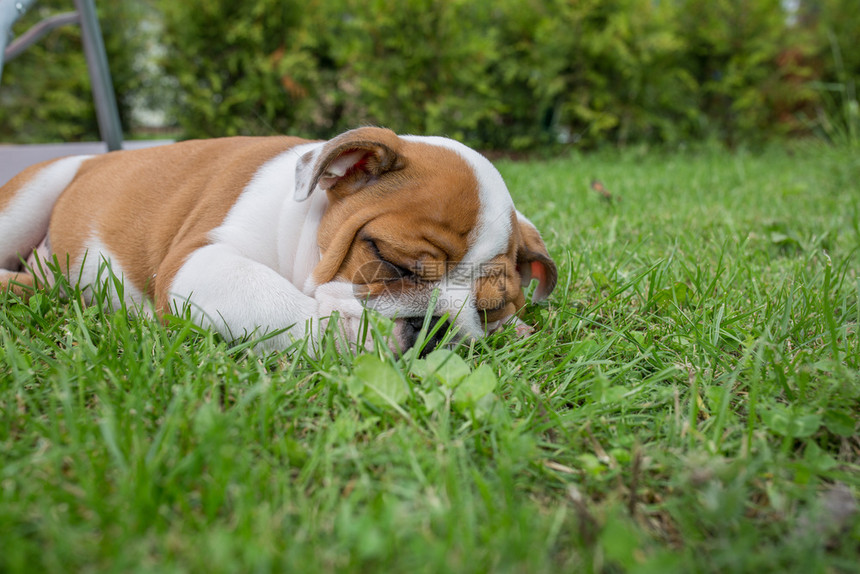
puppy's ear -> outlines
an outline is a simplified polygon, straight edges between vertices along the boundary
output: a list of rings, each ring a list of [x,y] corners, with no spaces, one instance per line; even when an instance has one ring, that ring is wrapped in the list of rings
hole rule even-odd
[[[523,286],[527,286],[533,278],[538,280],[538,285],[532,298],[533,302],[546,299],[555,288],[557,281],[557,267],[551,258],[541,237],[535,226],[521,214],[517,211],[517,222],[519,230],[519,238],[516,261],[517,269]]]
[[[321,147],[305,154],[299,159],[296,169],[296,187],[294,197],[296,201],[303,201],[318,187],[323,190],[330,190],[344,196],[353,193],[386,172],[395,171],[405,168],[406,161],[399,153],[401,141],[395,133],[387,129],[367,127],[349,131],[331,140]]]

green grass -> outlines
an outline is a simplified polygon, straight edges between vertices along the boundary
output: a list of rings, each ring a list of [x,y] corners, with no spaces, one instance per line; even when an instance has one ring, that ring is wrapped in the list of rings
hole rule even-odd
[[[607,153],[540,162],[499,164],[519,207],[540,227],[559,266],[559,286],[548,303],[530,308],[526,318],[540,330],[522,341],[507,332],[451,354],[395,361],[384,353],[356,358],[329,349],[316,361],[304,355],[260,357],[177,319],[167,324],[128,318],[46,294],[25,305],[8,299],[0,309],[0,571],[237,572],[854,572],[860,557],[860,442],[856,433],[860,398],[858,318],[860,295],[860,158],[849,150],[804,146],[752,155],[723,153]],[[600,179],[616,200],[609,202],[589,188],[593,178]]]

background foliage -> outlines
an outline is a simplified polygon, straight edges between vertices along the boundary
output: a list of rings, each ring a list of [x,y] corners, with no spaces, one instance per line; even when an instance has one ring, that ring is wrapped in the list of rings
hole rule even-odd
[[[164,123],[179,129],[179,137],[290,133],[322,138],[360,124],[382,124],[401,132],[445,134],[484,148],[524,149],[548,144],[649,143],[679,144],[704,139],[721,141],[731,146],[755,144],[770,138],[817,132],[831,139],[857,138],[858,114],[854,81],[860,74],[860,57],[852,47],[860,33],[860,18],[854,0],[801,0],[796,14],[787,13],[780,0],[580,0],[500,0],[491,3],[460,0],[250,0],[241,4],[226,0],[200,0],[193,2],[119,0],[98,3],[116,86],[127,131],[140,131],[131,109],[150,108],[166,114]],[[4,141],[95,139],[97,134],[77,28],[68,28],[56,33],[6,68],[0,92],[0,137]],[[28,22],[71,3],[49,0],[28,16]]]
[[[0,83],[0,142],[74,141],[99,138],[99,134],[79,28],[75,26],[67,26],[55,30],[11,62],[6,63]],[[122,121],[127,130],[131,125],[130,112],[136,98],[146,90],[146,82],[151,79],[142,74],[142,55],[147,53],[147,37],[138,33],[146,8],[138,3],[124,0],[116,2],[98,2],[99,15]],[[13,28],[19,36],[35,23],[48,16],[74,10],[74,4],[69,0],[40,0]]]
[[[314,359],[300,351],[259,356],[243,341],[228,342],[178,316],[163,321],[107,310],[99,303],[111,290],[95,289],[93,305],[82,305],[77,288],[62,282],[24,303],[0,292],[0,572],[171,573],[543,573],[855,574],[860,560],[860,239],[860,155],[850,148],[801,142],[753,153],[709,149],[666,153],[608,149],[535,161],[497,162],[520,208],[538,225],[559,267],[559,284],[549,301],[525,310],[535,335],[519,339],[512,328],[460,349],[435,351],[422,362],[410,353],[398,360],[385,345],[356,357],[328,341]],[[606,194],[596,193],[589,183],[599,176]],[[371,329],[391,329],[391,324],[370,320]]]

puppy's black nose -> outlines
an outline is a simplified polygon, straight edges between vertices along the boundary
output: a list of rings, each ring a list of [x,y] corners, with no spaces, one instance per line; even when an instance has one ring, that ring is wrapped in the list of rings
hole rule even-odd
[[[404,351],[413,347],[417,343],[420,332],[424,322],[424,317],[412,317],[404,319],[403,337],[405,346]],[[434,350],[439,344],[450,327],[450,322],[446,319],[443,324],[426,340],[419,354],[422,357]],[[429,325],[429,332],[434,330],[441,317],[433,317]]]

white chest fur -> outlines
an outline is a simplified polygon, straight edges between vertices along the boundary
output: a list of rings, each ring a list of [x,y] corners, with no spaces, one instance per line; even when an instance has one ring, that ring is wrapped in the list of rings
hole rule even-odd
[[[222,225],[212,231],[210,236],[214,243],[232,247],[239,255],[257,262],[273,270],[299,288],[307,285],[314,267],[319,261],[320,256],[317,244],[317,230],[328,203],[325,192],[314,194],[307,202],[294,201],[296,162],[301,155],[322,144],[308,144],[287,151],[266,163],[255,175],[226,217]]]

